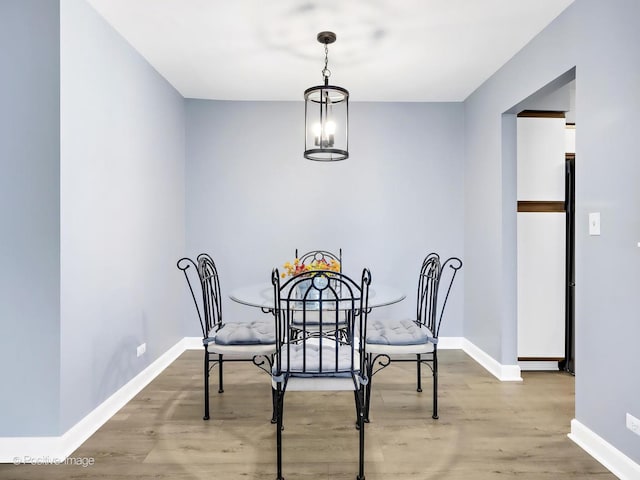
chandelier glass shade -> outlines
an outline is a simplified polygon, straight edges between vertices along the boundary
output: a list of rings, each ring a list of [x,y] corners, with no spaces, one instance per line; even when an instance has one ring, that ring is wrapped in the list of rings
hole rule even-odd
[[[319,42],[325,44],[325,66],[322,72],[324,79],[324,85],[311,87],[304,91],[305,107],[305,146],[304,157],[310,160],[321,161],[339,161],[349,158],[348,145],[348,138],[349,92],[344,88],[328,84],[331,73],[327,68],[328,58],[328,44],[334,42],[337,36],[332,32],[320,32],[317,37]]]

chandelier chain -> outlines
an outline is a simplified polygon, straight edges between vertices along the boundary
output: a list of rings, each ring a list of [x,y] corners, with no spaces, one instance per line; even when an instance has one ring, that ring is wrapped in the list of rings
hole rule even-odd
[[[331,76],[331,72],[328,68],[328,43],[325,43],[325,58],[324,67],[322,71],[322,75],[326,78],[328,78]]]

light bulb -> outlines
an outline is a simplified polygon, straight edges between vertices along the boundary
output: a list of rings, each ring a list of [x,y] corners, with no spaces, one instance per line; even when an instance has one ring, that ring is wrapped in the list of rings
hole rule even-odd
[[[336,126],[335,122],[328,120],[325,124],[325,135],[334,135],[336,131]]]

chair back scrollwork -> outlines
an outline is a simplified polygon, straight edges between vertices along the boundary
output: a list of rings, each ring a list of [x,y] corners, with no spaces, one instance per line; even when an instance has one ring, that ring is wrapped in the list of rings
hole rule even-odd
[[[338,262],[340,266],[340,272],[343,272],[342,265],[342,249],[340,248],[337,253],[332,252],[324,250],[312,250],[300,255],[296,247],[295,254],[295,258],[299,259],[300,263],[307,264],[311,264],[314,260],[319,262],[324,261],[330,264],[332,260]]]
[[[433,334],[437,338],[445,309],[453,283],[458,272],[462,267],[462,261],[456,257],[450,257],[443,264],[438,254],[434,253],[430,253],[423,261],[419,276],[417,299],[417,322],[427,327]]]
[[[217,331],[223,326],[222,305],[222,299],[219,276],[216,265],[210,255],[203,253],[197,256],[199,278],[201,282],[205,324],[208,332]]]

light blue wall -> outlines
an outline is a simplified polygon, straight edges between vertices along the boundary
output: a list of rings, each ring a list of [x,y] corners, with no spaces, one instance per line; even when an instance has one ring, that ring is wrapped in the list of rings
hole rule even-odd
[[[72,426],[184,336],[180,320],[182,313],[182,280],[174,264],[184,251],[184,99],[83,0],[61,0],[61,246],[60,250],[61,272],[61,433]],[[148,352],[142,357],[136,358],[136,347],[145,341]]]
[[[576,419],[636,462],[640,462],[639,438],[625,428],[625,412],[640,416],[640,384],[637,380],[640,369],[637,341],[640,336],[640,298],[637,293],[640,282],[640,223],[638,219],[640,164],[637,160],[637,134],[640,130],[640,56],[637,49],[640,44],[640,3],[636,0],[577,0],[564,13],[465,101],[465,303],[465,336],[504,365],[516,363],[514,302],[515,250],[503,242],[514,237],[516,208],[505,207],[504,202],[511,202],[516,169],[504,163],[510,148],[501,135],[510,129],[502,122],[502,113],[576,66]],[[587,236],[587,215],[595,210],[602,213],[602,236]]]
[[[59,257],[59,165],[60,153],[59,132],[60,126],[59,83],[59,4],[52,0],[3,0],[0,5],[0,157],[0,323],[2,330],[0,337],[0,366],[3,392],[0,396],[0,436],[41,436],[54,435],[58,433],[59,383],[59,317],[60,270]]]
[[[424,255],[433,250],[444,256],[463,255],[463,111],[461,103],[427,104],[403,103],[353,103],[350,107],[350,159],[334,164],[314,162],[303,159],[304,136],[303,132],[304,106],[303,102],[236,102],[187,100],[187,250],[191,256],[205,250],[213,255],[221,271],[223,294],[243,285],[270,281],[270,270],[293,258],[295,249],[342,248],[345,272],[358,277],[363,266],[371,268],[374,287],[376,281],[395,284],[408,294],[407,300],[378,313],[414,314],[418,272]],[[447,336],[462,336],[462,279],[453,292],[441,334]],[[227,301],[224,308],[230,317],[257,315],[257,311]],[[198,333],[194,312],[186,325],[193,336]]]

